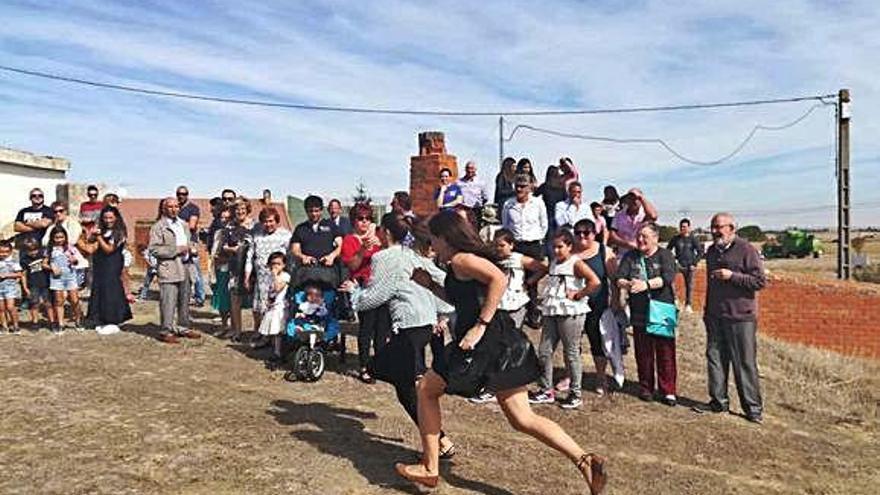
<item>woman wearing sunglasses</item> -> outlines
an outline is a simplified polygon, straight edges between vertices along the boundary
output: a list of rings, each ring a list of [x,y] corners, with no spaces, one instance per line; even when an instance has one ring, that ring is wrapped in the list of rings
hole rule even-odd
[[[373,210],[369,204],[357,203],[349,211],[353,232],[344,237],[340,256],[343,262],[350,271],[350,278],[361,286],[365,286],[371,275],[371,257],[382,248],[381,243],[376,234],[376,226],[373,220]],[[372,346],[375,355],[388,339],[391,321],[388,305],[382,305],[375,309],[358,312],[359,327],[358,340],[359,378],[366,383],[373,383],[374,379],[370,371],[370,347]],[[344,347],[344,339],[341,343]]]

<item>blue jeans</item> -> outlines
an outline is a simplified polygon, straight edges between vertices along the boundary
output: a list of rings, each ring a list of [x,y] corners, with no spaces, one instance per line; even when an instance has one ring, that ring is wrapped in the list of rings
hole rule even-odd
[[[193,298],[197,304],[203,304],[206,297],[204,279],[200,269],[199,256],[193,256],[190,260],[189,270],[190,272],[190,278],[193,283]]]
[[[156,271],[152,269],[147,269],[144,278],[143,285],[140,291],[139,296],[140,299],[144,300],[148,299],[149,291],[151,284],[153,280],[157,275]]]

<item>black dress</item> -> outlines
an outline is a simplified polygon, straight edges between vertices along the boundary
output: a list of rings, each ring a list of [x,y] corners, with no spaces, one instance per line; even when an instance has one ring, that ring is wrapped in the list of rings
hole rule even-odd
[[[87,316],[87,320],[99,326],[113,324],[118,325],[132,318],[132,314],[126,297],[121,278],[124,261],[122,251],[125,245],[124,239],[116,244],[115,250],[108,255],[99,248],[92,257],[92,268],[93,278]]]
[[[472,351],[463,351],[458,344],[468,331],[477,323],[486,289],[479,281],[460,281],[450,271],[445,280],[445,290],[447,297],[455,308],[457,317],[453,334],[454,340],[445,348],[445,359],[433,361],[432,368],[447,381],[447,393],[469,397],[476,395],[484,388],[493,391],[503,391],[527,385],[535,381],[540,373],[539,361],[532,345],[525,333],[519,330],[507,312],[497,311],[478,344]]]

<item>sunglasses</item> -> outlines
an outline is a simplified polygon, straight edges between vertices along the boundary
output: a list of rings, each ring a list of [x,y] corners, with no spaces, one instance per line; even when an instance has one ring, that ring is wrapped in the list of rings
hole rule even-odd
[[[42,198],[45,196],[42,194],[32,194],[31,193],[30,198]]]
[[[226,197],[222,198],[222,201],[227,202],[231,202],[235,200],[235,198],[233,197]]]
[[[585,237],[593,233],[591,231],[583,230],[576,230],[575,232],[574,230],[574,235],[581,237]]]
[[[56,209],[52,211],[55,213],[63,213],[66,211],[63,209]]]
[[[96,196],[98,196],[98,192],[96,192],[92,191],[94,192],[89,192],[88,191],[87,196],[91,197]]]
[[[368,221],[372,220],[372,218],[368,216],[357,216],[356,219],[356,221]]]
[[[177,192],[176,195],[179,196],[188,196],[188,192]]]

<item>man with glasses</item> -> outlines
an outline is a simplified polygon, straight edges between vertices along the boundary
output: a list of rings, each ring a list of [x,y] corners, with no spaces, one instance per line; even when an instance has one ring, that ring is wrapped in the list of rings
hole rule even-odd
[[[100,213],[104,206],[103,202],[98,200],[99,191],[96,185],[89,185],[87,188],[87,193],[88,201],[82,202],[79,209],[79,218],[82,223],[90,224],[96,224],[100,218]]]
[[[191,237],[191,240],[197,247],[198,243],[198,224],[200,216],[200,209],[195,203],[189,200],[189,190],[184,186],[179,186],[176,191],[176,196],[179,206],[179,211],[178,216],[185,224]],[[205,297],[204,280],[200,268],[198,252],[195,252],[189,259],[187,267],[190,273],[190,279],[194,285],[193,292],[194,301],[196,306],[204,306]]]
[[[555,207],[555,220],[558,227],[561,228],[565,227],[570,228],[581,220],[592,218],[592,211],[588,206],[583,204],[582,197],[582,185],[577,181],[572,181],[568,187],[568,199],[558,202]]]
[[[18,233],[21,241],[27,238],[32,238],[41,243],[47,229],[52,223],[54,219],[54,214],[51,208],[44,204],[44,193],[40,188],[35,188],[30,191],[30,196],[31,206],[21,209],[17,214],[14,225],[14,231]]]
[[[693,408],[697,412],[721,413],[729,410],[728,387],[728,372],[732,367],[740,403],[748,420],[760,424],[763,420],[763,405],[756,359],[757,349],[756,333],[758,312],[756,293],[766,285],[766,278],[759,252],[749,242],[737,236],[734,218],[730,213],[718,213],[711,220],[712,245],[706,253],[708,279],[704,320],[707,332],[706,356],[707,360],[709,403]]]
[[[502,209],[502,227],[510,231],[514,237],[514,251],[540,261],[544,260],[544,250],[543,241],[549,228],[546,208],[542,200],[532,195],[530,176],[523,174],[515,175],[514,182],[515,196],[506,201]],[[527,324],[533,328],[539,328],[539,313],[536,302],[537,296],[536,287],[529,288],[530,304],[527,316]],[[531,272],[527,272],[527,277],[531,276]]]

